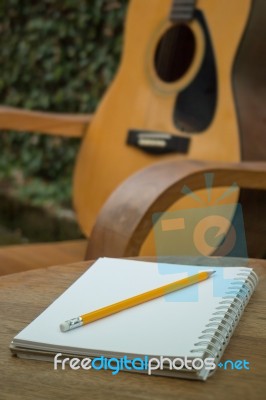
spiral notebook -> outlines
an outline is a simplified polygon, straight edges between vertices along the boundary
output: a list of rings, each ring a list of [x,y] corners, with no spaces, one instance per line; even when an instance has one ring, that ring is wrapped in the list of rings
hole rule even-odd
[[[147,364],[152,370],[148,373],[194,379],[204,380],[213,373],[256,286],[258,279],[253,269],[244,267],[204,267],[169,264],[161,264],[139,261],[105,258],[100,258],[75,282],[40,315],[16,336],[11,343],[10,350],[19,357],[52,360],[56,353],[71,357],[100,358],[104,356],[107,360],[111,357],[120,359],[125,356],[131,361],[137,358],[140,366],[142,360],[146,360],[145,368],[134,370],[147,373]],[[174,281],[202,270],[216,270],[213,277],[197,284],[137,306],[68,332],[62,333],[59,328],[61,322]],[[161,357],[169,358],[156,369],[157,362],[162,361]],[[213,361],[212,369],[208,367],[207,359]],[[170,364],[169,360],[175,363],[175,367]]]

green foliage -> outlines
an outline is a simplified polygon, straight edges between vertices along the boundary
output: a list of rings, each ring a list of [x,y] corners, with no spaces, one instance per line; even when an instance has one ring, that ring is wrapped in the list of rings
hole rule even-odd
[[[127,0],[47,0],[37,1],[15,0],[3,0],[0,5],[0,104],[38,110],[75,113],[75,112],[88,113],[93,111],[112,78],[119,62],[122,42],[123,25]],[[24,177],[34,181],[42,179],[49,183],[58,180],[58,192],[70,182],[74,161],[80,140],[55,138],[21,133],[0,132],[0,178],[12,176],[12,171],[22,169]],[[63,190],[64,196],[69,196],[69,190]],[[52,189],[50,194],[55,195]]]
[[[20,185],[17,192],[20,199],[26,201],[30,200],[31,204],[38,206],[38,205],[47,207],[54,206],[54,204],[59,204],[65,207],[72,207],[68,200],[72,194],[70,193],[71,187],[69,180],[63,178],[59,179],[56,185],[48,183],[42,179],[38,178],[33,178],[25,185]]]

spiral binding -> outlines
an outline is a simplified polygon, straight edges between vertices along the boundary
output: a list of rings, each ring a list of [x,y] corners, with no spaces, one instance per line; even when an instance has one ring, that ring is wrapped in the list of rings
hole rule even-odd
[[[216,360],[217,365],[226,347],[243,312],[245,307],[249,300],[258,283],[258,278],[254,270],[242,269],[236,276],[230,284],[227,290],[215,310],[215,311],[199,337],[198,336],[199,341],[194,344],[195,348],[191,350],[191,353],[199,353],[208,354]]]

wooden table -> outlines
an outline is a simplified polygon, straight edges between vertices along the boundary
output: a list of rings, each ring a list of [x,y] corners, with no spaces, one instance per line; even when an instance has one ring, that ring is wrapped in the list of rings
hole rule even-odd
[[[99,399],[194,399],[204,399],[208,400],[219,399],[233,400],[238,399],[264,399],[266,391],[266,272],[266,261],[249,260],[250,265],[254,266],[260,277],[260,284],[247,307],[222,359],[245,359],[250,362],[251,370],[226,370],[219,369],[207,382],[191,381],[121,372],[114,376],[111,371],[75,370],[70,369],[53,371],[53,363],[31,360],[23,360],[10,355],[9,344],[13,337],[42,311],[76,279],[87,269],[89,262],[84,262],[61,266],[50,267],[45,269],[33,270],[0,277],[0,399]]]

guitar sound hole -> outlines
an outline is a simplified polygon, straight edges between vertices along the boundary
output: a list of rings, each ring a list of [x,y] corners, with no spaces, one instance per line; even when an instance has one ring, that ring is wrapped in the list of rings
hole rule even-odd
[[[155,69],[160,79],[168,84],[176,81],[183,77],[191,65],[194,55],[196,46],[194,34],[188,26],[184,24],[179,24],[173,26],[166,31],[161,38],[157,46],[155,54]]]

